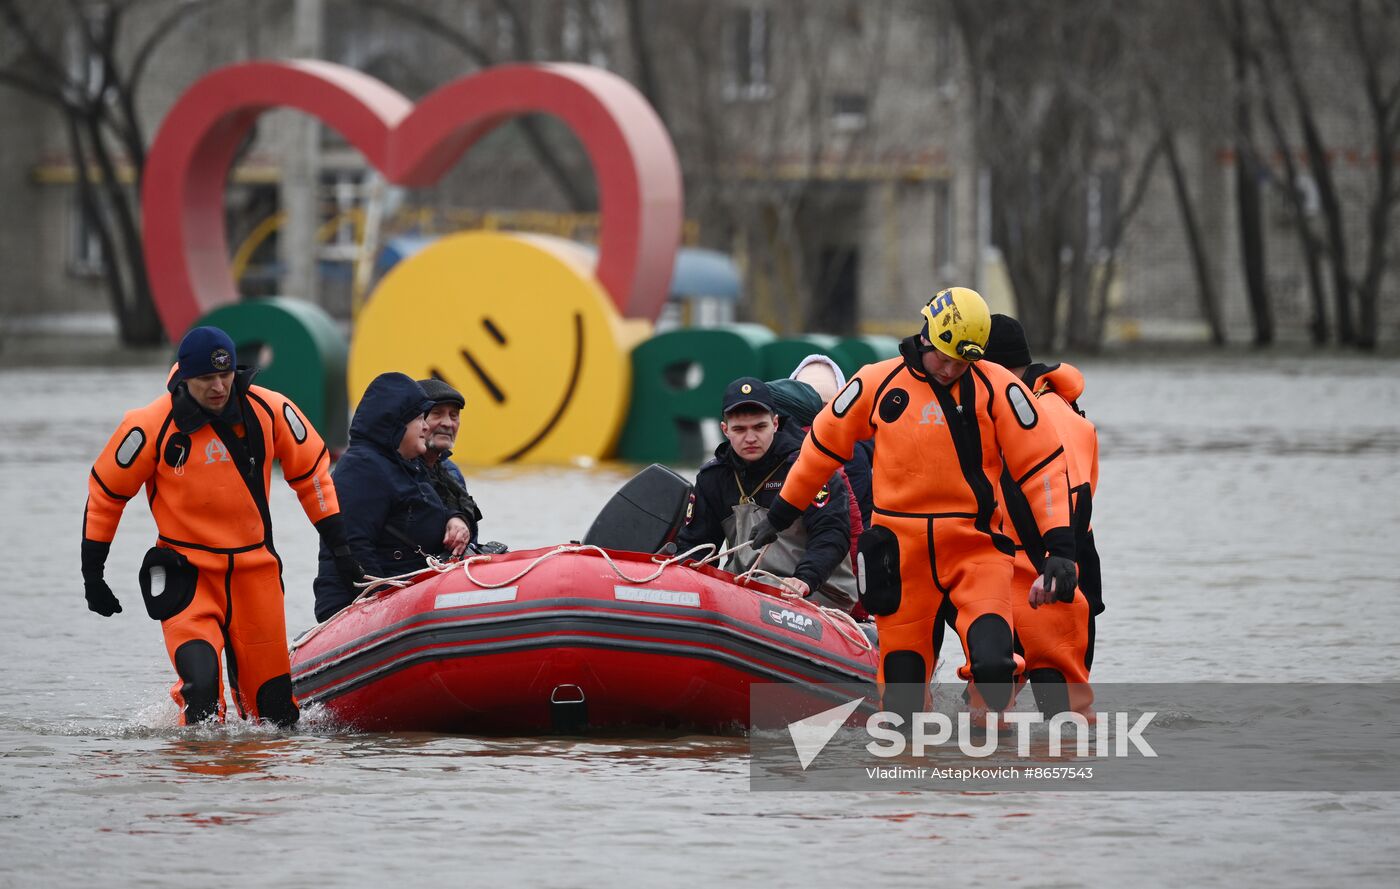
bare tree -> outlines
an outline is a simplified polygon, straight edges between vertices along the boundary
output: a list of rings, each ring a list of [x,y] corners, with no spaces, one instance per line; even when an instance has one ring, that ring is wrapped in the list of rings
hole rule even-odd
[[[1353,286],[1347,270],[1347,239],[1341,203],[1332,173],[1330,160],[1300,63],[1294,48],[1289,26],[1280,12],[1276,0],[1264,0],[1265,19],[1273,37],[1276,58],[1282,70],[1293,104],[1303,138],[1309,170],[1316,188],[1323,214],[1333,282],[1333,299],[1339,340],[1344,344],[1353,344],[1356,339],[1351,297]]]
[[[993,209],[993,232],[1015,294],[1018,314],[1034,347],[1047,348],[1060,342],[1061,301],[1068,301],[1066,341],[1077,347],[1096,348],[1102,335],[1106,296],[1126,224],[1141,202],[1146,180],[1161,151],[1160,139],[1140,140],[1142,102],[1126,74],[1131,60],[1121,12],[1115,4],[1086,0],[1065,3],[950,0],[948,7],[963,39],[976,99],[978,153],[990,174]],[[1110,223],[1092,232],[1089,223],[1091,207]],[[1103,183],[1132,183],[1128,188],[1103,189]]]
[[[1243,0],[1230,0],[1225,8],[1217,7],[1217,14],[1223,25],[1222,32],[1229,43],[1232,73],[1235,171],[1237,221],[1246,290],[1254,330],[1253,341],[1256,346],[1266,346],[1274,341],[1274,318],[1265,270],[1266,240],[1262,209],[1261,182],[1268,174],[1257,150],[1253,124],[1253,111],[1256,103],[1251,28]]]
[[[1378,3],[1350,0],[1348,21],[1356,55],[1361,62],[1366,102],[1372,128],[1373,153],[1376,163],[1376,186],[1368,217],[1369,240],[1365,266],[1358,289],[1359,317],[1357,346],[1373,350],[1378,342],[1381,281],[1390,251],[1395,249],[1390,235],[1392,214],[1400,198],[1400,187],[1396,175],[1396,156],[1400,151],[1400,68],[1394,49],[1400,39],[1400,2],[1393,0]]]
[[[1225,323],[1201,213],[1180,145],[1184,135],[1201,128],[1214,129],[1211,119],[1204,123],[1198,110],[1215,83],[1209,75],[1183,84],[1177,76],[1177,70],[1210,71],[1216,67],[1219,46],[1208,37],[1209,25],[1199,10],[1161,6],[1158,10],[1135,18],[1131,32],[1137,68],[1132,78],[1147,95],[1152,136],[1161,149],[1191,261],[1191,273],[1196,281],[1196,298],[1212,345],[1225,345]],[[1157,14],[1162,10],[1168,11],[1169,19]]]
[[[1284,173],[1283,179],[1272,179],[1290,208],[1294,227],[1304,260],[1311,307],[1311,317],[1308,327],[1311,340],[1316,345],[1325,345],[1329,339],[1326,286],[1324,282],[1323,249],[1321,238],[1313,229],[1310,210],[1300,171],[1287,137],[1280,113],[1273,83],[1266,70],[1256,44],[1250,58],[1261,87],[1258,99],[1271,136],[1275,154],[1280,160]]]
[[[1400,194],[1395,172],[1395,157],[1400,148],[1400,63],[1391,49],[1400,39],[1400,4],[1392,0],[1349,0],[1344,16],[1303,3],[1264,0],[1263,7],[1272,40],[1261,66],[1274,66],[1286,84],[1322,215],[1325,250],[1331,274],[1338,341],[1367,349],[1375,347],[1379,333],[1379,304],[1382,281],[1392,247],[1391,220]],[[1309,67],[1314,54],[1298,50],[1294,34],[1300,30],[1315,34],[1318,41],[1336,55],[1337,62],[1321,74],[1344,96],[1354,88],[1371,131],[1369,159],[1374,163],[1374,184],[1365,188],[1370,201],[1366,209],[1365,239],[1358,249],[1365,258],[1359,275],[1353,273],[1351,257],[1355,256],[1352,231],[1348,227],[1344,201],[1333,167],[1335,152],[1329,149],[1314,86],[1319,74]]]
[[[137,112],[137,97],[147,66],[162,42],[183,22],[216,0],[193,0],[164,11],[129,53],[122,52],[122,33],[132,12],[149,0],[102,0],[95,2],[32,0],[0,0],[0,17],[10,37],[9,58],[0,58],[0,84],[13,87],[48,104],[63,116],[81,207],[100,244],[105,280],[122,343],[147,346],[162,341],[163,331],[153,305],[144,260],[140,223],[139,192],[146,161],[146,133]],[[129,167],[136,187],[124,182],[123,167]]]
[[[854,250],[846,245],[856,222],[851,216],[869,182],[859,172],[878,136],[872,115],[888,70],[885,51],[895,10],[891,3],[841,4],[782,0],[751,6],[665,0],[628,0],[632,67],[649,98],[658,105],[675,140],[684,171],[688,214],[699,219],[711,244],[738,243],[751,272],[758,317],[781,330],[845,330],[854,325],[854,306],[840,300],[844,284],[854,272]],[[849,128],[834,127],[839,99],[857,105]]]
[[[480,0],[476,7],[491,14],[497,25],[504,25],[504,33],[496,35],[499,39],[489,41],[449,18],[439,8],[443,4],[410,0],[348,0],[349,4],[381,10],[456,49],[474,65],[483,68],[511,62],[531,61],[542,57],[535,41],[528,0]],[[578,212],[596,209],[597,198],[592,179],[580,158],[571,156],[569,150],[551,138],[537,116],[527,116],[505,124],[517,129],[529,150],[571,210]],[[461,4],[452,4],[450,8],[461,10]]]

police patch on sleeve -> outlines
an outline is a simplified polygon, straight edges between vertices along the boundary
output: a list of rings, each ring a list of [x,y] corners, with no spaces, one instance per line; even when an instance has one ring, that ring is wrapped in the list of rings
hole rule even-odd
[[[834,415],[839,418],[843,417],[849,410],[851,406],[861,393],[862,385],[860,378],[853,378],[833,401],[832,408]]]
[[[115,453],[115,459],[118,465],[123,468],[130,467],[142,450],[146,441],[145,433],[139,426],[131,430],[124,438]]]
[[[689,526],[693,519],[695,500],[695,495],[693,491],[689,494],[685,514],[685,518],[684,525]]]
[[[1037,421],[1037,414],[1024,389],[1020,386],[1012,384],[1007,387],[1006,396],[1014,411],[1018,422],[1024,428],[1029,429],[1035,426]]]
[[[292,433],[295,440],[298,444],[303,443],[307,437],[307,427],[292,407],[290,403],[284,403],[283,413],[286,421]]]
[[[830,494],[829,489],[829,485],[824,485],[816,494],[812,502],[812,506],[818,508],[824,507],[829,500]]]

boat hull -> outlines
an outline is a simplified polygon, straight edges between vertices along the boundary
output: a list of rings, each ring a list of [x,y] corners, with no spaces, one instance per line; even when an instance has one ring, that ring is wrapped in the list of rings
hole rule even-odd
[[[511,554],[439,574],[429,573],[413,585],[359,601],[293,643],[293,687],[302,703],[320,703],[341,721],[366,729],[483,733],[526,733],[635,727],[716,731],[744,730],[752,724],[749,695],[753,683],[785,684],[783,712],[768,714],[777,723],[846,700],[828,687],[835,683],[873,684],[877,661],[862,632],[810,604],[739,585],[730,574],[709,568],[669,566],[647,583],[630,582],[658,572],[649,556],[625,552],[537,550]]]

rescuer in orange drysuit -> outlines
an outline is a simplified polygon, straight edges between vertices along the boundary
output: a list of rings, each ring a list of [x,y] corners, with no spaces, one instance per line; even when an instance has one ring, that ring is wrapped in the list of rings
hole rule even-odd
[[[280,559],[273,545],[268,499],[272,457],[278,459],[305,512],[329,546],[340,554],[337,563],[346,577],[361,581],[363,574],[349,554],[324,442],[288,398],[250,383],[256,371],[236,367],[234,342],[218,328],[196,327],[184,336],[166,394],[126,415],[92,468],[83,524],[82,571],[89,609],[106,617],[123,609],[102,574],[125,504],[143,487],[158,530],[158,544],[146,554],[139,581],[149,615],[161,621],[166,646],[178,677],[171,690],[185,725],[224,714],[219,655],[225,652],[232,697],[240,714],[290,727],[300,717],[290,680]]]
[[[1008,522],[1007,532],[1018,541],[1012,585],[1015,635],[1039,709],[1048,715],[1071,709],[1088,714],[1094,697],[1088,683],[1093,653],[1094,617],[1103,610],[1099,559],[1090,525],[1092,498],[1098,479],[1098,442],[1095,427],[1079,410],[1076,402],[1085,387],[1082,373],[1070,364],[1048,365],[1033,363],[1024,331],[1017,320],[1005,315],[993,314],[984,361],[1005,367],[1034,392],[1036,410],[1056,431],[1064,447],[1072,501],[1072,525],[1075,536],[1079,586],[1071,603],[1042,604],[1042,597],[1018,594],[1030,587],[1042,568],[1044,546],[1029,503],[1009,471],[1002,474],[1001,486]]]
[[[1069,524],[1069,487],[1061,444],[1049,424],[1039,422],[1030,391],[1002,367],[977,364],[985,347],[990,320],[985,301],[973,290],[957,287],[941,291],[923,309],[924,331],[901,342],[901,357],[865,366],[817,416],[800,456],[764,522],[753,530],[752,544],[760,547],[790,523],[861,439],[875,439],[873,526],[862,535],[859,546],[862,603],[877,622],[881,656],[879,675],[886,709],[909,714],[923,705],[935,664],[934,627],[941,602],[948,598],[968,662],[961,672],[987,707],[1002,709],[1021,666],[1013,651],[1011,589],[1013,544],[1003,533],[994,482],[1006,467],[1027,495],[1050,555],[1043,562],[1048,587],[1067,599],[1075,588],[1074,539]]]

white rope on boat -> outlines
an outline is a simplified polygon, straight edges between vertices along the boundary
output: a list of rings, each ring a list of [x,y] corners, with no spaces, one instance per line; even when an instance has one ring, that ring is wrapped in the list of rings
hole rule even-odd
[[[658,566],[655,570],[643,577],[634,577],[625,573],[607,551],[595,545],[581,544],[565,544],[541,555],[511,578],[496,582],[487,582],[479,579],[471,573],[471,565],[491,562],[494,554],[483,554],[470,557],[461,563],[464,573],[473,584],[484,589],[495,589],[516,584],[542,562],[561,554],[592,552],[602,557],[619,579],[631,584],[646,584],[658,578],[670,566],[687,559],[699,551],[715,549],[713,544],[702,544],[685,552],[662,559],[653,556],[651,561]],[[727,555],[729,550],[710,557],[705,561]]]
[[[562,544],[536,558],[513,576],[502,581],[488,582],[477,578],[471,571],[472,565],[490,563],[495,554],[478,554],[458,562],[441,560],[428,555],[425,568],[385,578],[366,575],[365,581],[355,584],[361,591],[355,600],[367,598],[384,586],[396,590],[411,585],[412,579],[426,572],[445,573],[456,569],[459,563],[468,580],[481,589],[498,589],[516,584],[542,563],[558,555],[591,552],[601,556],[619,579],[630,584],[646,584],[660,577],[668,567],[683,561],[690,560],[701,566],[714,562],[751,545],[746,541],[723,551],[708,542],[664,559],[651,558],[658,568],[643,577],[633,577],[624,572],[606,550],[595,545],[583,544]],[[800,593],[788,586],[786,579],[758,568],[768,549],[765,545],[748,570],[736,576],[736,581],[748,589],[789,600],[805,599]],[[846,612],[811,602],[841,636],[868,652],[874,648],[854,619]],[[707,550],[714,550],[713,554],[702,559],[691,558],[696,554]],[[751,585],[752,580],[760,580],[760,586]]]
[[[842,610],[821,605],[816,605],[829,620],[839,633],[866,652],[874,651],[874,647],[860,626],[850,614]]]
[[[786,579],[756,567],[764,555],[763,551],[750,569],[742,574],[736,575],[736,579],[750,588],[789,600],[805,600],[804,596],[787,585]],[[854,619],[845,611],[811,602],[840,635],[867,652],[873,651],[873,646]],[[764,581],[763,588],[749,586],[747,582],[752,579],[760,579]]]

